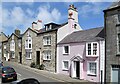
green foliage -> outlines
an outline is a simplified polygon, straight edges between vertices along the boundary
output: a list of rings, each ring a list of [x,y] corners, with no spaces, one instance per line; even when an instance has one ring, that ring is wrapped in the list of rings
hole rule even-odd
[[[35,62],[32,62],[30,65],[30,67],[35,68],[36,67]]]

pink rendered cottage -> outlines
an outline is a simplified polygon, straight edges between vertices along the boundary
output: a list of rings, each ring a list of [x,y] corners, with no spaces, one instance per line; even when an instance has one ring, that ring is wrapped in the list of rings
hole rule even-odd
[[[86,80],[94,82],[104,82],[104,64],[104,59],[105,55],[104,53],[105,49],[104,49],[105,44],[104,35],[104,30],[101,26],[100,28],[96,28],[85,30],[77,31],[72,33],[68,35],[59,42],[57,46],[58,51],[57,54],[57,73],[65,74],[73,78],[83,79]]]

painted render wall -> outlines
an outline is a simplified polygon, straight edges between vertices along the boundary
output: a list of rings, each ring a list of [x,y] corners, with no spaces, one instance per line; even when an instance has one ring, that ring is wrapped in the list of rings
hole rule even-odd
[[[64,45],[66,44],[61,44],[57,46],[57,48],[59,52],[57,52],[58,57],[57,60],[58,64],[57,65],[57,73],[62,73],[63,74],[70,75],[70,70],[68,71],[63,71],[62,69],[62,65],[61,65],[63,60],[69,60],[69,68],[71,63],[70,59],[73,57],[78,55],[78,54],[83,57],[84,61],[85,60],[82,64],[80,61],[80,79],[89,80],[89,81],[98,82],[100,81],[100,61],[99,57],[101,56],[95,57],[86,57],[86,48],[85,43],[73,43],[69,44],[70,46],[70,54],[68,55],[63,55],[63,45]],[[87,71],[87,62],[89,61],[93,61],[97,62],[97,75],[95,76],[88,76]],[[101,50],[99,53],[100,56],[100,52],[102,52]],[[100,49],[100,44],[99,47]]]
[[[73,27],[74,23],[75,25],[75,21],[71,19],[68,19],[68,24],[65,25],[58,29],[57,34],[57,43],[58,43],[66,36],[72,33],[73,32],[77,31],[82,30],[82,29],[78,23],[76,23],[77,25],[76,29],[74,28]]]

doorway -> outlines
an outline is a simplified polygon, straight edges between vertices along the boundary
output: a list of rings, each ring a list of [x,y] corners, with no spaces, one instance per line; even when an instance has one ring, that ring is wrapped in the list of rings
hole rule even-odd
[[[40,51],[36,51],[36,64],[40,64]]]
[[[19,52],[20,60],[21,65],[22,63],[22,52]]]
[[[74,79],[75,78],[79,79],[80,77],[80,62],[78,61],[74,61],[74,70],[73,68],[74,72],[73,70]]]

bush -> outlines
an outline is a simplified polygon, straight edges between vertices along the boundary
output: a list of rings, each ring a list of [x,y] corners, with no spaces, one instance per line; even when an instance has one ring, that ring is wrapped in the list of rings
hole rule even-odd
[[[37,69],[40,69],[40,65],[38,63],[36,66]]]
[[[32,62],[30,65],[30,67],[35,68],[36,67],[35,62]]]
[[[45,65],[41,64],[40,66],[40,70],[44,70]]]

